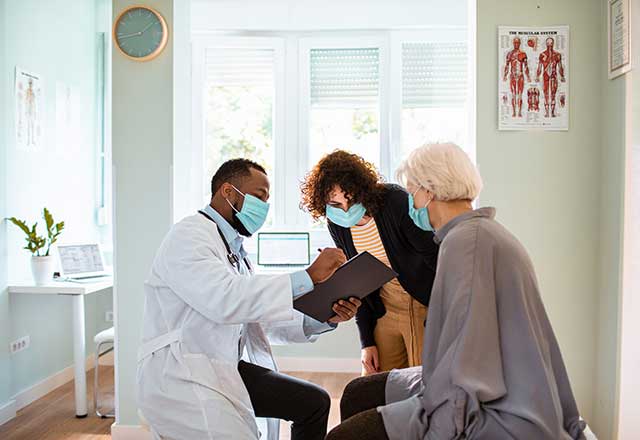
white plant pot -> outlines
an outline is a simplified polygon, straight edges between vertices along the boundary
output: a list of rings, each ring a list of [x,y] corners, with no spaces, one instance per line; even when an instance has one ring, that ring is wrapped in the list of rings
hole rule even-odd
[[[31,265],[33,278],[36,285],[44,285],[48,284],[52,282],[53,276],[54,265],[55,261],[53,256],[32,256],[31,261]]]

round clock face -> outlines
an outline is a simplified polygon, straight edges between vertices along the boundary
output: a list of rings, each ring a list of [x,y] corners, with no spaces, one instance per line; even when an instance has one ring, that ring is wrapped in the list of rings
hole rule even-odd
[[[117,46],[123,54],[132,59],[139,61],[146,61],[154,58],[163,50],[167,40],[167,28],[166,23],[161,15],[153,9],[141,6],[136,6],[124,10],[119,16],[114,24],[114,38]]]

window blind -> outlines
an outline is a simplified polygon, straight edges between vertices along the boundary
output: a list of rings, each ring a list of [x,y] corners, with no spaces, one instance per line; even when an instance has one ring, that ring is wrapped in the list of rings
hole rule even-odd
[[[206,78],[209,85],[216,86],[259,86],[274,87],[274,74],[275,54],[273,49],[234,48],[208,48],[205,53],[206,63]]]
[[[414,42],[402,44],[402,64],[403,104],[404,108],[461,107],[465,105],[467,98],[467,44],[462,42]]]
[[[379,48],[351,48],[347,49],[310,49],[310,88],[311,102],[312,106],[333,107],[365,107],[377,105],[379,93]]]

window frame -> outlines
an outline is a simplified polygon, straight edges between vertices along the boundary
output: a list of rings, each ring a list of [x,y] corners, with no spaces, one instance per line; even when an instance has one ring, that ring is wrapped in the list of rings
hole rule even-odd
[[[278,201],[282,200],[285,183],[285,173],[279,171],[286,163],[285,132],[285,40],[281,37],[217,36],[200,36],[194,38],[192,44],[192,140],[196,157],[196,163],[205,164],[206,121],[205,117],[206,65],[206,50],[212,48],[235,49],[266,49],[274,51],[274,91],[273,128],[274,167],[275,173],[269,178],[274,179],[275,192],[270,196]],[[204,176],[204,168],[201,164],[195,171],[195,181],[199,181],[197,199],[205,203],[209,196],[209,185],[211,176]],[[284,218],[284,203],[275,203],[274,224]]]
[[[355,30],[298,32],[294,31],[194,33],[192,39],[192,145],[195,164],[203,164],[205,151],[204,88],[205,49],[209,47],[248,48],[266,48],[274,50],[275,66],[274,146],[275,150],[275,189],[271,197],[279,202],[275,204],[274,226],[268,231],[311,231],[312,246],[331,242],[326,229],[311,228],[308,215],[299,209],[300,196],[299,185],[308,170],[310,138],[310,49],[374,47],[379,49],[380,71],[379,114],[380,172],[390,182],[395,181],[395,168],[402,158],[402,44],[408,42],[439,41],[458,41],[468,44],[469,85],[468,90],[467,123],[469,134],[466,149],[475,162],[475,99],[473,95],[474,63],[468,30],[464,25],[410,30],[359,31]],[[207,185],[199,185],[200,190],[193,198],[200,204],[208,200]],[[195,181],[204,182],[211,176],[204,176],[204,166],[197,167],[191,172],[198,173]]]
[[[397,166],[402,159],[402,123],[403,101],[403,81],[402,72],[403,68],[402,49],[403,44],[408,43],[433,42],[464,42],[470,51],[467,27],[461,26],[449,26],[444,27],[415,30],[390,31],[390,46],[393,57],[390,64],[391,68],[392,96],[390,104],[391,124],[391,163]],[[474,98],[471,92],[470,81],[467,88],[467,102],[466,113],[468,118],[466,122],[469,144],[463,147],[475,163],[475,149],[471,144],[473,123],[475,122],[475,113],[471,112],[471,103]],[[468,78],[470,78],[472,66],[471,58],[468,58]]]

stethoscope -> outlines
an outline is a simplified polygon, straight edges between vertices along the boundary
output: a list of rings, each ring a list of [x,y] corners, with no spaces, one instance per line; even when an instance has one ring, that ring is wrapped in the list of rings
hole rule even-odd
[[[216,221],[204,211],[201,210],[197,212],[202,215],[206,218],[211,221],[215,224],[219,234],[225,246],[227,253],[227,258],[230,264],[240,273],[240,263],[242,260],[250,273],[251,271],[251,266],[246,257],[241,258],[231,250],[230,246]]]

